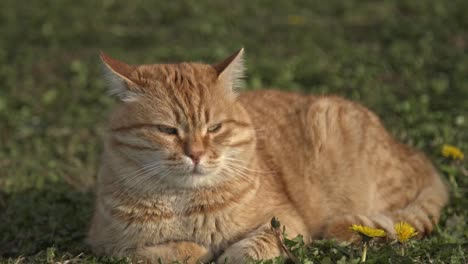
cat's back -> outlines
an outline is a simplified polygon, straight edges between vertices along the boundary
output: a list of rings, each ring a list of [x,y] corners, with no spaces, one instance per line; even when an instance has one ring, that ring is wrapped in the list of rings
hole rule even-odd
[[[252,121],[253,126],[258,131],[257,136],[271,143],[277,140],[281,140],[281,145],[303,146],[311,140],[310,135],[324,134],[324,129],[329,130],[328,133],[335,134],[339,137],[345,136],[349,140],[354,140],[353,134],[360,134],[361,130],[368,127],[377,130],[376,133],[386,134],[385,130],[382,126],[379,118],[365,107],[357,103],[338,96],[317,96],[294,92],[288,92],[276,90],[258,90],[241,93],[238,100],[247,111]]]
[[[283,124],[294,122],[295,117],[299,117],[300,113],[306,111],[306,107],[312,103],[316,98],[312,96],[299,93],[265,89],[265,90],[246,91],[240,94],[239,99],[240,102],[247,111],[255,127],[261,130],[276,127]]]

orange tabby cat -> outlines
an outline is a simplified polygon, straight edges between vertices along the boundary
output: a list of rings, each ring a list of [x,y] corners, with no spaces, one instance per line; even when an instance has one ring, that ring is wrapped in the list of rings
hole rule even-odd
[[[355,238],[349,229],[350,224],[363,224],[384,229],[394,237],[393,222],[404,220],[416,227],[420,235],[428,234],[439,219],[441,209],[447,202],[447,191],[437,172],[424,155],[394,140],[375,115],[362,106],[338,97],[326,96],[318,97],[268,90],[238,93],[243,72],[242,49],[221,63],[214,65],[190,63],[131,66],[102,54],[112,92],[123,101],[112,113],[97,185],[97,201],[88,240],[96,253],[117,256],[127,256],[148,262],[180,260],[190,262],[214,260],[242,263],[250,259],[270,258],[283,254],[278,242],[270,228],[270,219],[276,215],[284,225],[290,238],[302,233],[306,241],[322,238],[333,238],[350,241]]]

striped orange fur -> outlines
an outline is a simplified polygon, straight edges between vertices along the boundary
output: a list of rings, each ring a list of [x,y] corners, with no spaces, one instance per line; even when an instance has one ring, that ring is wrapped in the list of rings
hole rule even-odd
[[[306,241],[323,238],[351,241],[357,239],[349,229],[350,224],[361,224],[384,229],[393,237],[393,223],[404,220],[410,223],[423,235],[430,233],[437,222],[442,208],[448,201],[447,190],[430,161],[421,153],[396,141],[385,129],[377,117],[365,107],[338,97],[306,95],[269,90],[239,93],[243,71],[242,49],[219,64],[211,65],[194,63],[162,64],[131,66],[102,54],[111,93],[123,100],[111,114],[97,186],[96,208],[87,240],[96,253],[117,256],[125,256],[149,262],[180,260],[190,262],[216,260],[221,264],[226,259],[233,263],[243,263],[248,259],[272,258],[283,253],[268,223],[274,215],[285,225],[289,236],[303,235]]]

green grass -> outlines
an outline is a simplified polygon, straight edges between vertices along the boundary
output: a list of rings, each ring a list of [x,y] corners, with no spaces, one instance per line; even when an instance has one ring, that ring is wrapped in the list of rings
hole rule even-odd
[[[368,263],[468,263],[468,178],[459,167],[440,156],[440,148],[445,143],[454,144],[468,154],[468,0],[439,1],[366,1],[362,0],[242,1],[199,0],[195,1],[70,1],[24,1],[2,0],[0,4],[0,263],[86,263],[125,263],[125,260],[95,258],[83,242],[93,205],[92,187],[102,147],[100,139],[106,117],[115,100],[106,95],[97,57],[99,49],[130,63],[193,61],[215,62],[242,46],[246,49],[248,71],[247,86],[251,89],[274,87],[317,94],[334,93],[361,102],[379,114],[390,131],[400,140],[426,152],[441,171],[451,189],[451,200],[434,235],[419,242],[412,243],[405,258],[397,256],[393,245],[383,245],[370,250]],[[318,241],[310,247],[296,246],[293,251],[304,263],[356,263],[360,253],[356,249]],[[461,166],[467,167],[466,157]]]

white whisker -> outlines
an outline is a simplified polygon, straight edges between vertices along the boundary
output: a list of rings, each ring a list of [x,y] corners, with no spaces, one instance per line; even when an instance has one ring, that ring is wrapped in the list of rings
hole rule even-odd
[[[147,181],[156,176],[158,176],[158,179],[155,184],[152,183],[153,186],[159,184],[166,176],[170,174],[171,169],[170,165],[179,164],[178,162],[167,161],[163,161],[165,160],[147,164],[133,171],[129,172],[120,172],[118,175],[118,179],[111,184],[116,187],[121,191],[119,196],[123,196],[127,193],[132,189],[143,184]]]
[[[274,173],[274,171],[267,171],[255,170],[250,168],[246,166],[246,162],[243,161],[238,159],[226,157],[227,158],[224,158],[227,164],[233,165],[239,168],[241,168],[250,172],[263,173]]]

